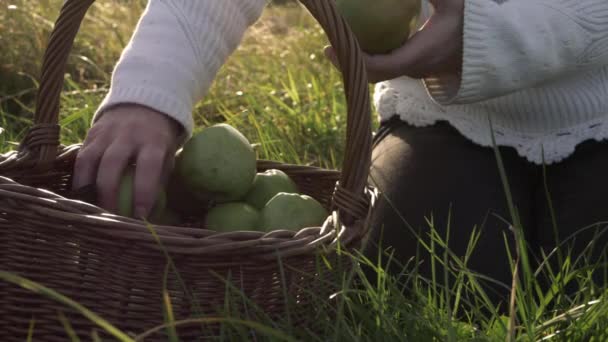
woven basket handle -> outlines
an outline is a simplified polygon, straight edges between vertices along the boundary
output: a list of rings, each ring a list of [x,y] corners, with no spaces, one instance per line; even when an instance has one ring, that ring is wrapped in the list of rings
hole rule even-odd
[[[334,0],[299,0],[321,25],[335,49],[342,71],[348,111],[345,159],[343,163],[341,179],[334,194],[334,203],[346,220],[366,217],[368,205],[363,195],[367,180],[371,156],[371,120],[370,97],[367,78],[359,45],[335,7]],[[20,153],[34,159],[35,168],[48,170],[54,162],[60,142],[60,128],[58,124],[60,93],[61,94],[68,57],[81,23],[89,7],[93,4],[94,0],[66,0],[51,35],[43,60],[41,80],[37,98],[34,124],[27,133],[20,146]]]
[[[41,80],[38,91],[33,125],[23,139],[19,148],[19,153],[22,159],[32,162],[35,170],[45,171],[51,168],[56,157],[60,141],[60,129],[58,122],[60,97],[64,82],[64,75],[69,55],[76,35],[86,12],[95,0],[69,0],[65,1],[50,37],[43,59]]]
[[[333,197],[334,203],[340,211],[345,222],[366,217],[368,212],[369,204],[363,195],[367,181],[371,160],[371,147],[372,143],[371,128],[371,112],[368,80],[361,50],[357,41],[344,20],[335,7],[335,0],[299,0],[315,18],[324,30],[336,53],[339,64],[342,71],[345,94],[347,102],[347,124],[345,158],[342,165],[341,178]]]

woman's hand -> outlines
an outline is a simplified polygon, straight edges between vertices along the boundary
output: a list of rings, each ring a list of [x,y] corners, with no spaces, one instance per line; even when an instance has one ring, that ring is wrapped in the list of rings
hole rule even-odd
[[[461,70],[463,43],[464,0],[429,0],[434,8],[434,12],[421,29],[414,34],[403,46],[387,54],[379,55],[364,55],[369,81],[374,83],[396,78],[402,76],[408,76],[414,78],[420,78],[453,74],[459,74]],[[339,66],[332,47],[326,47],[325,53],[335,66]]]
[[[77,189],[86,185],[95,184],[97,189],[99,205],[109,211],[116,212],[119,184],[125,169],[131,162],[136,164],[134,184],[134,214],[139,218],[146,218],[155,202],[156,197],[172,166],[178,143],[177,139],[181,128],[179,124],[168,116],[144,106],[129,104],[114,107],[105,112],[90,130],[76,159],[73,182],[73,188]]]

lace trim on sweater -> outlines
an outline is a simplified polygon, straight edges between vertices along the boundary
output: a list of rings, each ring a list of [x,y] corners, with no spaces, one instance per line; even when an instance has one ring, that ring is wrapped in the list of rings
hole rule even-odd
[[[380,87],[381,93],[375,93],[375,102],[379,115],[380,121],[384,121],[396,115],[402,120],[417,127],[429,126],[439,121],[447,121],[462,134],[475,143],[489,148],[493,145],[490,130],[490,118],[487,114],[483,118],[458,110],[458,106],[448,107],[443,107],[437,104],[430,99],[426,100],[414,94],[402,93],[387,87]],[[516,149],[519,155],[536,164],[548,164],[557,163],[565,159],[573,153],[577,145],[586,140],[593,140],[600,141],[608,138],[608,116],[601,116],[572,127],[567,130],[558,133],[537,135],[529,134],[523,134],[492,122],[495,142],[500,146],[510,146]],[[381,97],[381,101],[377,100]]]

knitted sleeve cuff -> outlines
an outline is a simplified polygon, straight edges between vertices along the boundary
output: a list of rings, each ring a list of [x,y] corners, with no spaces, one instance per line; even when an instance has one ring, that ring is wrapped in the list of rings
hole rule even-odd
[[[437,102],[442,105],[474,102],[481,99],[482,95],[481,87],[483,74],[489,71],[484,65],[486,56],[489,52],[488,42],[484,37],[488,32],[488,27],[492,25],[488,12],[491,1],[485,1],[465,0],[463,39],[463,51],[461,72],[457,74],[453,74],[429,77],[423,79],[423,82],[430,96]]]

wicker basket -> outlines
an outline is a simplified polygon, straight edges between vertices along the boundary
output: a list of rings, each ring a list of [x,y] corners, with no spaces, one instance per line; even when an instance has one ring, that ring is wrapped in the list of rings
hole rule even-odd
[[[225,304],[227,283],[240,291],[268,316],[279,318],[288,315],[299,324],[310,324],[311,298],[324,298],[333,290],[325,280],[340,276],[338,267],[319,272],[318,259],[339,260],[337,248],[357,248],[366,234],[376,194],[367,184],[371,146],[370,106],[368,84],[359,47],[342,18],[337,13],[331,0],[300,0],[322,26],[336,50],[342,67],[348,108],[346,155],[341,171],[258,160],[258,170],[274,168],[283,170],[295,180],[301,191],[321,201],[332,212],[323,226],[291,231],[218,233],[201,227],[155,226],[156,238],[142,221],[113,215],[94,205],[76,199],[70,189],[73,163],[81,145],[64,146],[59,143],[60,128],[58,124],[59,102],[68,55],[84,15],[94,0],[67,0],[62,8],[45,53],[33,127],[29,130],[18,149],[0,156],[0,269],[27,278],[59,292],[98,314],[121,330],[137,334],[163,323],[163,292],[168,291],[176,321],[199,315],[211,315]],[[62,311],[76,333],[83,337],[88,336],[97,326],[82,315],[55,301],[10,282],[0,281],[0,341],[25,340],[30,322],[34,320],[34,341],[64,341],[68,339],[57,314]],[[203,334],[200,324],[180,326],[178,332],[186,341]],[[168,256],[179,273],[167,272]],[[146,340],[167,339],[160,331]],[[295,303],[296,309],[287,309],[286,302]]]

